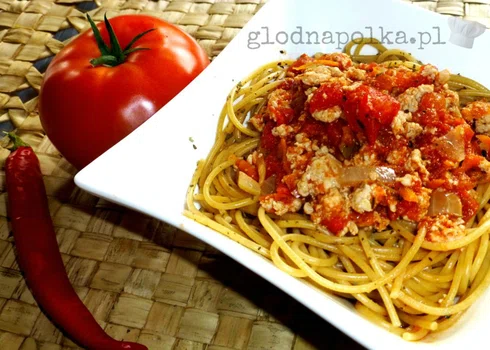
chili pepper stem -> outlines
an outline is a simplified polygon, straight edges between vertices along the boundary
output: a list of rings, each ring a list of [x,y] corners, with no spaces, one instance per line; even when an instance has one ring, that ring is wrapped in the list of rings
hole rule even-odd
[[[5,132],[4,130],[4,132],[9,138],[13,143],[13,148],[12,146],[11,150],[14,151],[20,147],[30,147],[30,145],[25,142],[18,136],[11,132]]]

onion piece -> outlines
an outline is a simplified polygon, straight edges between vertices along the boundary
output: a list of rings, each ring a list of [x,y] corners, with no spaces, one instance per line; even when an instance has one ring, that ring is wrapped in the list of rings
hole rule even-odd
[[[451,130],[445,135],[441,137],[435,141],[436,147],[450,159],[457,162],[460,162],[465,159],[464,127],[461,125]]]
[[[428,216],[435,216],[441,214],[453,214],[458,216],[462,216],[462,204],[460,198],[454,193],[449,193],[437,188],[432,194],[430,205],[428,211]]]
[[[348,146],[344,145],[340,147],[340,151],[344,158],[347,159],[352,159],[355,154],[358,150],[360,148],[356,145],[354,145]]]
[[[264,181],[261,185],[261,193],[262,195],[266,195],[270,194],[275,193],[276,189],[276,175],[272,175]]]
[[[394,169],[387,167],[376,167],[375,170],[379,181],[387,183],[394,182],[396,181],[396,174],[394,170]]]
[[[261,184],[265,181],[267,170],[267,169],[264,157],[261,153],[259,153],[256,160],[257,171],[259,176],[259,184]]]
[[[259,183],[252,178],[243,172],[241,170],[238,175],[238,187],[244,191],[250,194],[255,195],[260,195],[261,191],[261,189]]]
[[[343,186],[347,186],[356,185],[363,182],[374,181],[378,181],[388,183],[396,181],[396,173],[392,168],[386,167],[362,166],[355,166],[351,167],[343,168],[339,176],[338,180],[339,184]]]

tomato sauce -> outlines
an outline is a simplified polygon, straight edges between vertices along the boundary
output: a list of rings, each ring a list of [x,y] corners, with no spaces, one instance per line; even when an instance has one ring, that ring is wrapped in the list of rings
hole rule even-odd
[[[489,182],[490,163],[486,158],[490,149],[490,137],[478,131],[479,118],[490,117],[490,103],[478,100],[474,105],[460,106],[457,94],[449,90],[438,70],[434,66],[388,68],[375,63],[355,64],[344,53],[312,57],[303,55],[288,68],[288,78],[270,96],[267,104],[257,114],[256,118],[264,118],[259,151],[265,159],[267,177],[276,176],[276,192],[261,198],[286,203],[299,199],[303,205],[290,210],[305,212],[317,224],[337,235],[356,234],[359,227],[371,227],[382,230],[393,220],[406,220],[418,223],[420,227],[426,227],[428,220],[445,220],[442,226],[460,221],[446,218],[460,218],[467,223],[478,211],[475,188],[480,184]],[[454,203],[434,203],[433,194],[436,190],[445,192]],[[450,206],[454,212],[446,213],[443,206]]]

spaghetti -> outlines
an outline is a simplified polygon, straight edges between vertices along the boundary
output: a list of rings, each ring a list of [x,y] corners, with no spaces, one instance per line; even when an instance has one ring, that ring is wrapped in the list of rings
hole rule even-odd
[[[280,269],[295,277],[303,278],[335,294],[352,300],[359,312],[372,321],[409,341],[417,341],[432,333],[443,331],[453,325],[490,284],[489,236],[490,232],[490,169],[487,157],[490,145],[484,118],[490,115],[490,91],[475,81],[424,65],[406,52],[387,49],[374,39],[346,45],[345,54],[302,56],[299,60],[269,63],[254,72],[231,91],[219,119],[215,143],[207,159],[199,163],[188,192],[185,215],[227,236],[272,261]],[[377,54],[367,55],[360,53],[368,46],[377,50]],[[408,153],[395,157],[399,149],[406,149]]]

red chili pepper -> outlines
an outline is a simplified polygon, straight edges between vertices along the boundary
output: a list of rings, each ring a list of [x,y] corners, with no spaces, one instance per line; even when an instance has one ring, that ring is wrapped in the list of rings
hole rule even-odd
[[[63,330],[67,336],[84,348],[109,350],[113,349],[140,350],[148,349],[144,346],[136,343],[117,341],[106,334],[80,299],[73,288],[68,278],[60,253],[48,207],[48,202],[38,159],[33,150],[14,135],[8,134],[14,142],[14,150],[7,159],[5,164],[8,198],[8,205],[17,253],[17,258],[27,283],[36,301],[49,318]]]

